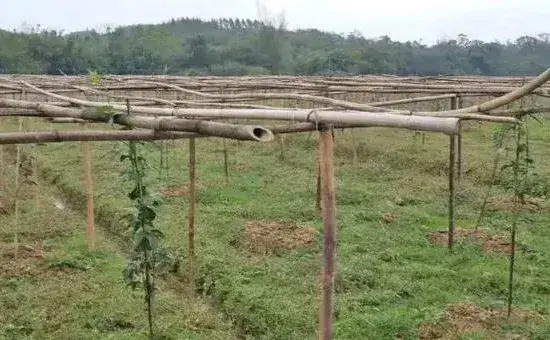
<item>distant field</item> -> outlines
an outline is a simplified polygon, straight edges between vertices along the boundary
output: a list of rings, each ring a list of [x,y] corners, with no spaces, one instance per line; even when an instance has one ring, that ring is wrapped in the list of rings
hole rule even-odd
[[[337,208],[337,255],[335,339],[550,339],[550,283],[550,231],[546,227],[550,221],[543,199],[540,211],[524,213],[519,223],[515,300],[515,306],[527,310],[507,324],[502,313],[482,311],[506,307],[508,272],[507,253],[485,251],[482,245],[459,243],[451,255],[445,247],[430,243],[430,233],[447,228],[449,136],[426,133],[424,140],[411,131],[376,128],[335,131],[336,200]],[[229,156],[229,184],[225,183],[222,140],[213,138],[197,140],[197,248],[199,278],[195,289],[200,297],[192,297],[186,285],[172,278],[162,284],[159,300],[159,326],[166,339],[259,339],[263,340],[316,339],[317,325],[322,221],[315,208],[317,133],[304,133],[284,136],[283,152],[279,143],[226,142]],[[80,143],[68,143],[36,147],[44,189],[41,215],[33,213],[32,186],[25,186],[20,243],[40,252],[40,258],[27,264],[32,271],[9,276],[3,259],[0,280],[3,302],[1,336],[11,339],[145,339],[146,324],[141,291],[133,293],[122,281],[125,227],[119,220],[132,206],[126,194],[131,188],[119,178],[123,167],[119,159],[128,146],[121,142],[92,143],[94,186],[100,248],[92,254],[86,250],[84,220],[85,204]],[[178,275],[186,276],[188,141],[146,143],[141,149],[151,168],[147,179],[152,188],[166,195],[157,225],[166,233],[166,244],[184,259]],[[457,228],[473,228],[489,184],[495,153],[492,140],[497,124],[466,123],[463,138],[464,174],[457,188]],[[544,126],[529,119],[529,147],[538,175],[537,186],[550,186],[550,133],[543,118]],[[481,223],[485,233],[503,236],[498,242],[507,242],[512,216],[509,211],[489,211]],[[13,214],[1,216],[3,249],[9,250]],[[52,197],[63,197],[70,207],[62,211],[52,206]],[[15,119],[3,119],[2,131],[17,131]],[[495,186],[491,196],[509,195],[500,184]],[[14,167],[8,165],[4,182],[9,186]],[[34,121],[33,128],[47,130],[51,125]],[[449,102],[444,100],[425,108],[445,108]],[[5,147],[5,153],[13,161],[13,147]],[[31,146],[25,145],[22,150],[30,154]],[[67,124],[57,129],[75,129]]]

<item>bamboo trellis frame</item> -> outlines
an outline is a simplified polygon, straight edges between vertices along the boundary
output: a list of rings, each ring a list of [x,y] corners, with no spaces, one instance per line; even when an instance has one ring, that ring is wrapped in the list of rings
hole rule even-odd
[[[470,120],[512,124],[521,123],[515,116],[549,111],[548,107],[543,108],[501,109],[517,100],[531,94],[548,97],[550,87],[546,84],[550,77],[550,68],[525,84],[525,78],[499,77],[415,77],[401,78],[390,76],[328,77],[187,77],[165,76],[103,76],[100,84],[90,85],[89,76],[68,76],[58,77],[25,75],[0,77],[0,108],[12,109],[6,112],[0,111],[0,117],[41,117],[53,123],[109,123],[137,129],[119,131],[115,130],[55,131],[18,133],[14,132],[0,133],[0,144],[46,143],[72,141],[151,140],[216,137],[268,143],[277,134],[311,131],[321,131],[318,186],[323,199],[318,198],[316,204],[323,207],[324,239],[322,284],[323,305],[320,309],[320,340],[332,339],[332,309],[335,241],[333,147],[331,129],[336,128],[385,127],[442,133],[450,136],[449,207],[449,248],[452,247],[454,227],[454,195],[457,153],[455,146],[460,150],[460,121]],[[423,94],[417,97],[366,103],[330,98],[339,93],[400,93]],[[450,110],[418,112],[388,107],[448,99],[453,103]],[[294,100],[299,104],[322,105],[314,108],[289,108],[253,103],[265,100]],[[458,99],[468,97],[498,97],[478,104],[459,108]],[[262,126],[245,124],[247,120],[286,121],[287,125]],[[173,100],[152,96],[146,91],[161,90],[166,97],[177,97]],[[190,204],[190,233],[194,231],[194,204]],[[29,97],[25,100],[14,100],[6,97],[23,92]],[[101,98],[97,100],[77,98],[82,95]],[[241,120],[237,123],[218,122],[214,120]],[[121,100],[133,101],[131,106]]]

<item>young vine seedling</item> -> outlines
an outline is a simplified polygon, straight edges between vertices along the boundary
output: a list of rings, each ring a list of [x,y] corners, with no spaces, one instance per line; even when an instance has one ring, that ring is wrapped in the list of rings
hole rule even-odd
[[[144,144],[140,142],[129,141],[129,154],[122,155],[120,161],[128,161],[129,165],[124,174],[128,180],[132,182],[134,187],[128,196],[134,203],[133,208],[133,213],[131,217],[130,228],[133,235],[134,246],[131,258],[124,272],[126,281],[134,290],[139,284],[143,284],[147,307],[150,340],[154,335],[153,322],[153,311],[155,287],[154,281],[155,271],[160,263],[162,263],[161,255],[166,253],[161,249],[160,242],[163,235],[159,229],[155,228],[153,223],[157,215],[157,209],[161,202],[147,188],[144,180],[147,167],[147,161],[138,153],[138,145]]]

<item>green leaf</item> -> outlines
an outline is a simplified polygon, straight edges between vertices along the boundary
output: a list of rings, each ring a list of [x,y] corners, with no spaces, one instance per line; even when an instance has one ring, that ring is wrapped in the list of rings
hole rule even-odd
[[[147,195],[147,189],[144,187],[141,188],[141,193],[139,186],[136,186],[128,195],[128,196],[131,200],[135,200],[143,195],[143,196]]]
[[[96,111],[97,113],[107,115],[111,115],[115,113],[115,111],[113,107],[109,105],[106,105],[98,107],[97,106]]]
[[[144,206],[142,207],[140,207],[140,219],[145,220],[153,221],[156,217],[156,212],[152,209],[150,207]]]
[[[90,78],[92,85],[100,85],[102,79],[100,74],[96,71],[89,71]]]

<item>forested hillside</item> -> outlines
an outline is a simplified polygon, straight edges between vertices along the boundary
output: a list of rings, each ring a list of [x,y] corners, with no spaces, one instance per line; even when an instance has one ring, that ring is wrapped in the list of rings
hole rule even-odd
[[[436,75],[445,74],[524,75],[535,75],[550,66],[550,34],[540,34],[536,36],[524,36],[506,43],[488,42],[470,40],[464,35],[429,46],[416,42],[396,42],[387,37],[376,39],[367,39],[358,34],[340,35],[312,29],[289,31],[282,25],[274,25],[247,19],[220,19],[207,21],[191,18],[183,18],[156,25],[140,25],[120,27],[103,34],[92,31],[63,34],[53,31],[39,31],[23,33],[0,30],[0,73],[82,74],[91,70],[115,74],[157,74],[161,73],[198,75],[203,74],[220,75],[273,74],[322,75],[355,74]]]

